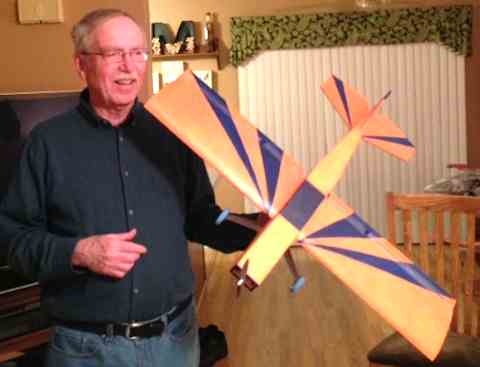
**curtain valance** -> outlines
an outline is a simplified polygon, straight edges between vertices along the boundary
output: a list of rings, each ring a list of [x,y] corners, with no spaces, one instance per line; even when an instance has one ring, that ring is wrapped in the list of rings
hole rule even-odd
[[[429,42],[436,42],[447,46],[454,52],[469,56],[471,48],[472,16],[473,10],[471,6],[450,6],[448,7],[410,8],[402,9],[385,9],[367,12],[333,13],[273,16],[233,17],[231,21],[232,46],[230,55],[232,64],[236,66],[253,56],[259,51],[263,50],[332,47],[352,45],[372,45]]]

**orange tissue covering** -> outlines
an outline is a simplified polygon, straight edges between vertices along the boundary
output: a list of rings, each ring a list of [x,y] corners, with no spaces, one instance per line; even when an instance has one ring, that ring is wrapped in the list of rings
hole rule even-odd
[[[360,141],[368,142],[402,160],[408,160],[414,155],[415,149],[395,123],[379,112],[389,93],[371,109],[365,98],[334,75],[320,87],[350,130],[329,154],[321,160],[308,176],[294,160],[191,73],[187,71],[176,81],[166,86],[146,103],[146,108],[196,153],[214,167],[272,219],[259,234],[232,270],[233,274],[244,279],[245,286],[251,290],[260,285],[291,244],[298,241],[311,256],[331,271],[392,326],[429,358],[433,360],[441,348],[451,321],[455,300],[418,269],[413,263],[365,222],[345,203],[332,192]]]

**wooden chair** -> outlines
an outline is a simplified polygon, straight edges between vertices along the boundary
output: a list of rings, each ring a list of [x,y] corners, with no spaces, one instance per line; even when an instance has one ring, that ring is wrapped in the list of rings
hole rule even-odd
[[[382,341],[368,353],[369,367],[380,366],[442,366],[463,367],[480,366],[480,344],[478,318],[479,313],[477,287],[478,289],[478,266],[475,257],[476,214],[480,212],[480,198],[461,196],[430,194],[407,194],[387,193],[386,200],[388,219],[388,238],[391,243],[400,247],[419,267],[457,300],[450,331],[442,349],[435,361],[431,362],[396,332]]]

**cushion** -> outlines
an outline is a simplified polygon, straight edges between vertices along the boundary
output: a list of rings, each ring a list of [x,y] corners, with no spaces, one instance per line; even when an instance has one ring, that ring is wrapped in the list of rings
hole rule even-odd
[[[368,353],[368,360],[371,362],[396,366],[400,367],[404,366],[413,367],[436,366],[437,367],[476,367],[480,366],[480,339],[472,336],[450,333],[448,334],[443,347],[436,359],[432,362],[430,361],[407,341],[407,340],[397,333],[394,333],[382,341]]]

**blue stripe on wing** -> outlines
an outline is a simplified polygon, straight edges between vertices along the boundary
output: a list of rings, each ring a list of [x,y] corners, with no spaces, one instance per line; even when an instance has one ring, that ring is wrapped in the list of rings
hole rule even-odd
[[[262,154],[264,166],[265,174],[267,182],[269,203],[269,210],[270,210],[274,199],[279,177],[279,174],[283,156],[283,151],[277,146],[265,135],[262,132],[258,131],[260,149]]]
[[[308,236],[308,238],[342,237],[365,238],[380,237],[380,235],[371,227],[359,216],[354,213],[352,215],[336,222],[313,233]]]
[[[382,140],[388,142],[411,147],[415,147],[413,145],[408,139],[404,138],[397,137],[377,136],[364,136],[364,138],[366,138],[378,140]]]
[[[247,152],[243,144],[239,133],[234,123],[229,110],[223,98],[222,98],[212,90],[201,80],[195,76],[196,79],[201,89],[225,130],[237,152],[245,166],[255,186],[260,197],[262,197],[257,178],[249,157]]]
[[[315,245],[317,247],[345,256],[394,275],[423,288],[444,296],[450,297],[447,293],[422,272],[415,265],[401,262],[396,262],[382,258],[346,249],[321,245]]]
[[[348,100],[346,95],[344,86],[343,81],[339,79],[335,76],[333,76],[338,91],[343,103],[345,111],[346,111],[348,118],[349,125],[352,126],[352,121],[349,107]]]

